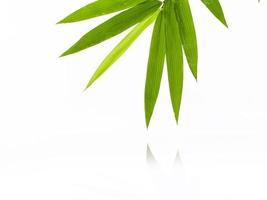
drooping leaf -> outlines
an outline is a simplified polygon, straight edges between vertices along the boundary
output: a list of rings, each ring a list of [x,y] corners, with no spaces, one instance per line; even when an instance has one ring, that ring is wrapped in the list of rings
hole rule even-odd
[[[98,0],[85,6],[72,13],[59,22],[60,23],[67,23],[76,22],[96,17],[108,14],[129,8],[138,4],[146,0]]]
[[[61,55],[61,57],[75,53],[90,47],[98,44],[124,31],[137,23],[141,21],[154,12],[160,7],[161,4],[162,3],[156,0],[150,0],[145,2],[144,2],[135,6],[135,7],[129,9],[113,17],[107,21],[98,26],[86,34],[77,42],[65,52]]]
[[[150,24],[154,22],[159,12],[159,10],[138,24],[122,41],[110,52],[100,65],[90,80],[85,89],[89,88],[111,65],[122,56],[125,52],[140,35]]]
[[[166,27],[165,25],[166,41],[166,55],[168,74],[170,94],[172,103],[172,105],[175,116],[176,121],[178,122],[182,93],[183,83],[183,57],[182,46],[180,37],[179,28],[178,22],[177,22],[175,13],[174,4],[171,0],[167,0],[165,4],[164,11],[165,21]]]
[[[197,78],[197,72],[198,54],[197,39],[194,24],[193,18],[191,12],[190,6],[188,0],[176,0],[175,3],[175,11],[180,30],[181,42],[182,40],[183,47],[187,60],[189,66],[191,71],[195,78],[196,80]]]
[[[219,1],[220,0],[201,0],[206,6],[213,14],[216,18],[222,22],[226,27],[228,27],[224,14],[223,10]]]
[[[161,11],[157,19],[155,24],[151,41],[149,57],[147,69],[146,83],[145,88],[145,110],[146,122],[148,128],[150,121],[155,106],[159,91],[161,82],[164,63],[165,55],[165,25],[164,20],[163,11]]]

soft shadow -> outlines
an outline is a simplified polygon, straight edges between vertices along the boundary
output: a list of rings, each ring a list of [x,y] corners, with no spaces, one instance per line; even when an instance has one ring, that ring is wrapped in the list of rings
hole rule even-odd
[[[174,162],[174,165],[182,166],[182,163],[179,151],[178,149],[176,155]]]
[[[146,159],[147,165],[155,167],[155,166],[159,166],[159,165],[153,154],[149,145],[147,145],[146,155]],[[181,159],[179,150],[178,149],[174,160],[173,166],[175,166],[173,167],[180,166],[181,168],[182,164],[182,160]]]
[[[153,166],[154,167],[158,165],[158,163],[155,158],[148,144],[147,146],[146,157],[146,161],[149,166]]]

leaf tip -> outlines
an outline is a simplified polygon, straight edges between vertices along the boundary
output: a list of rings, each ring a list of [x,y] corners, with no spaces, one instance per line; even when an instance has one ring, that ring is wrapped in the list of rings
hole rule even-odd
[[[62,24],[71,23],[73,21],[70,21],[67,17],[65,18],[64,18],[58,22],[56,23],[58,24]]]
[[[178,125],[179,119],[178,114],[176,114],[175,117],[176,125]]]
[[[148,120],[146,117],[146,126],[147,130],[148,130],[150,123],[150,117]]]
[[[64,54],[65,53],[61,54],[58,58],[61,58],[65,56]]]
[[[222,24],[227,28],[229,28],[227,21],[223,13],[223,16],[220,18],[217,17]]]
[[[179,109],[174,112],[176,124],[178,125],[179,121],[179,111],[180,113]]]
[[[70,51],[68,50],[66,51],[59,56],[59,58],[64,57],[72,53],[68,52]]]
[[[83,89],[82,93],[83,91],[83,93],[87,91],[88,87],[87,86]]]
[[[93,78],[91,79],[90,80],[83,91],[85,92],[89,87],[92,87],[90,86],[94,83],[95,79]]]
[[[226,28],[230,28],[229,27],[226,21],[221,22],[223,23]]]
[[[197,71],[193,72],[192,70],[192,73],[196,82],[198,81],[198,75]]]
[[[60,22],[59,20],[56,24],[56,25],[63,24],[64,23],[62,19]]]
[[[149,127],[151,118],[151,114],[148,112],[147,107],[146,105],[145,107],[145,114],[146,126],[147,130]]]
[[[83,92],[86,92],[90,86],[89,82],[84,89]]]

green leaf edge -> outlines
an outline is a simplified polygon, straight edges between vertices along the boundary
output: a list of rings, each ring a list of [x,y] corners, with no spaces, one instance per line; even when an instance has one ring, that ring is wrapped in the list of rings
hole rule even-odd
[[[165,39],[165,24],[164,20],[163,11],[161,11],[157,18],[156,22],[155,23],[151,40],[150,50],[148,62],[147,67],[147,71],[145,87],[145,96],[144,94],[145,100],[145,111],[146,125],[148,129],[150,122],[154,109],[157,99],[159,93],[163,70],[164,66],[164,62],[166,53],[165,48],[166,48]]]
[[[157,11],[138,24],[126,37],[121,40],[121,42],[117,44],[113,50],[108,54],[99,66],[89,81],[84,90],[84,91],[88,89],[106,70],[120,58],[133,43],[148,26],[155,21],[159,13],[159,9]]]

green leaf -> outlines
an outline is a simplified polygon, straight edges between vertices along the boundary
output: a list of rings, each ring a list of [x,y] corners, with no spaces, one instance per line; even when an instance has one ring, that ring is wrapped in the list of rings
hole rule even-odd
[[[72,13],[58,23],[67,23],[76,22],[96,17],[108,14],[129,8],[138,4],[145,1],[146,0],[98,0],[85,6]]]
[[[201,0],[206,6],[213,14],[216,18],[222,22],[226,27],[228,27],[223,11],[223,10],[219,1],[220,0]]]
[[[196,80],[197,78],[197,72],[198,54],[197,39],[195,30],[194,23],[190,7],[188,0],[176,0],[175,3],[175,11],[178,23],[179,23],[180,33],[181,39],[187,60],[189,66],[192,73]]]
[[[179,26],[176,17],[174,8],[174,4],[171,0],[167,0],[165,4],[164,11],[165,20],[166,24],[165,28],[167,29],[165,30],[166,36],[166,55],[168,74],[170,94],[172,103],[172,105],[175,116],[176,121],[178,122],[180,106],[181,102],[183,83],[183,56],[182,47],[179,30]]]
[[[93,75],[86,87],[85,90],[89,88],[108,68],[117,60],[121,57],[132,44],[149,25],[154,22],[156,18],[159,12],[160,11],[156,11],[153,15],[147,18],[140,23],[123,39],[107,56],[100,65],[96,71]]]
[[[161,4],[162,3],[156,0],[150,0],[143,3],[139,4],[134,7],[127,10],[113,17],[107,21],[98,26],[86,34],[77,42],[65,52],[61,55],[61,57],[75,53],[90,47],[98,44],[124,31],[137,23],[141,21],[154,12],[160,7]]]
[[[146,122],[148,128],[150,121],[155,106],[159,91],[161,82],[164,63],[165,55],[165,26],[163,12],[161,11],[157,19],[155,24],[151,41],[149,59],[148,61],[147,72],[145,90],[145,110]]]

